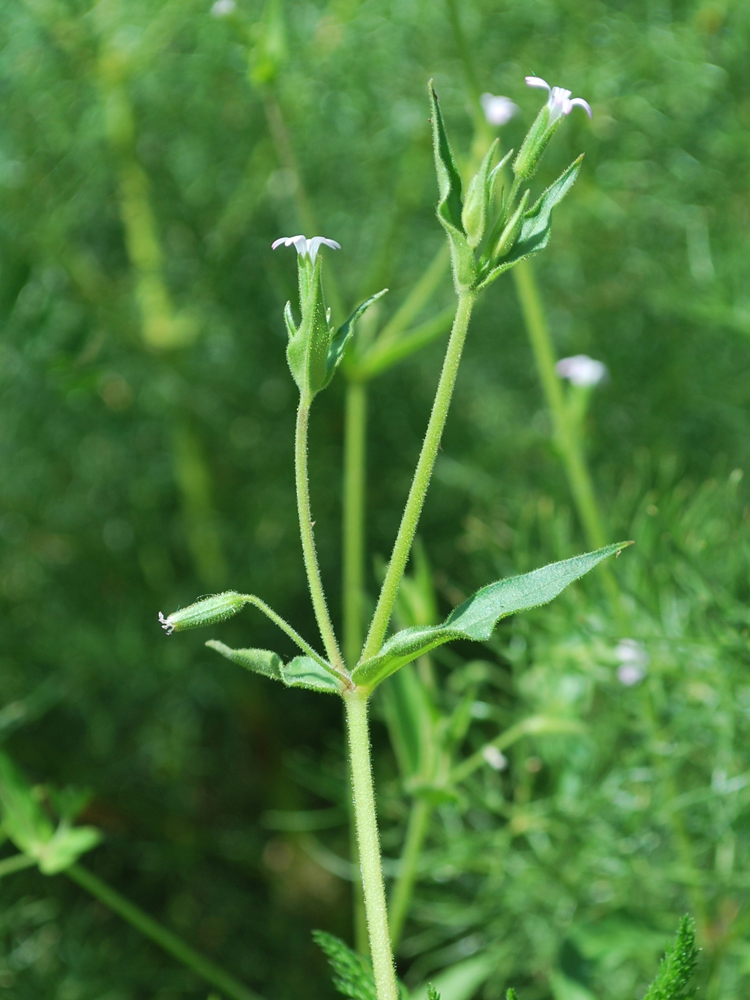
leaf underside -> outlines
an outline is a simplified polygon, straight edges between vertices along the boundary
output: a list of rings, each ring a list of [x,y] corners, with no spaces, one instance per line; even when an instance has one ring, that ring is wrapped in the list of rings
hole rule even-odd
[[[260,649],[234,649],[217,640],[209,640],[205,644],[233,662],[238,664],[251,671],[281,682],[288,687],[299,687],[324,693],[341,694],[341,686],[334,676],[312,658],[307,656],[297,656],[285,664],[280,656],[272,651]]]
[[[392,637],[376,656],[358,665],[353,672],[352,679],[359,686],[372,689],[401,667],[434,648],[455,639],[485,641],[489,639],[498,621],[510,615],[548,603],[570,584],[587,573],[603,560],[625,548],[631,542],[619,542],[589,553],[551,564],[526,574],[499,581],[481,589],[451,613],[440,626],[419,626],[402,630]]]

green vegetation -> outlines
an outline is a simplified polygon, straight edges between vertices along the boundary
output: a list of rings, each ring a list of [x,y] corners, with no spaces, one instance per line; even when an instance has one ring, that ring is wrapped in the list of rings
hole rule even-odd
[[[12,0],[4,9],[0,69],[5,104],[0,149],[0,766],[0,993],[14,1000],[254,997],[332,996],[321,945],[346,996],[371,1000],[339,704],[303,688],[338,691],[337,655],[368,686],[380,833],[398,975],[414,998],[554,1000],[672,1000],[744,998],[749,982],[750,509],[745,471],[750,460],[747,158],[750,109],[744,90],[750,11],[726,2],[441,4],[274,1],[229,3]],[[312,359],[289,347],[298,388],[311,396],[329,384],[296,424],[309,437],[312,519],[305,557],[318,563],[328,600],[309,602],[294,499],[295,392],[285,351],[306,325],[297,301],[292,249],[270,250],[272,240],[298,231],[335,238],[309,309],[321,347]],[[387,569],[455,314],[455,284],[472,316],[445,433],[434,434],[434,477],[404,581]],[[474,616],[487,580],[505,582],[626,538],[636,543],[541,608],[505,620],[501,605]],[[528,73],[568,87],[592,104],[566,117],[529,182],[532,194],[491,230],[488,209],[530,166],[511,157],[493,182],[492,165],[520,147],[547,94],[523,86]],[[222,592],[229,600],[210,646],[198,631],[166,638],[156,622],[159,609],[184,629],[197,596]],[[433,77],[453,151],[437,186],[429,103],[425,84]],[[609,380],[581,387],[558,377],[556,360],[584,353],[607,364]],[[498,128],[483,117],[482,93],[509,95],[520,111]],[[544,254],[501,275],[494,270],[547,244]],[[679,934],[654,980],[660,954],[679,923]],[[405,563],[411,538],[393,551]]]

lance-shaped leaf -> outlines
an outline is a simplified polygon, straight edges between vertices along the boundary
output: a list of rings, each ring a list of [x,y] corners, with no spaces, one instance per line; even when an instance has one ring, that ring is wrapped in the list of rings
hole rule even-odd
[[[388,289],[383,289],[358,306],[338,330],[332,340],[329,348],[327,360],[327,376],[322,388],[326,388],[332,379],[335,372],[342,360],[347,346],[354,331],[356,323],[371,305],[387,293]]]
[[[210,640],[205,644],[233,662],[251,671],[282,682],[288,687],[300,687],[325,693],[341,694],[342,686],[335,676],[309,656],[298,656],[285,664],[279,655],[272,651],[260,649],[234,649],[217,640]]]
[[[434,648],[455,639],[488,640],[498,621],[510,615],[548,603],[570,584],[587,573],[603,560],[625,548],[631,542],[622,542],[607,546],[596,551],[551,564],[526,574],[499,581],[480,590],[451,613],[440,626],[421,626],[405,629],[393,636],[376,656],[358,665],[353,672],[352,679],[359,686],[371,690],[401,667]]]
[[[463,202],[461,178],[457,170],[440,109],[437,95],[430,80],[429,88],[432,116],[433,145],[439,193],[437,215],[448,236],[455,282],[457,291],[472,287],[476,278],[474,256],[463,228],[462,217]]]
[[[547,246],[551,233],[551,213],[553,208],[564,198],[577,178],[583,158],[582,154],[568,167],[552,185],[546,189],[534,206],[525,213],[518,237],[507,255],[483,277],[478,286],[479,290],[484,289],[500,275],[522,260],[529,258],[539,252]]]

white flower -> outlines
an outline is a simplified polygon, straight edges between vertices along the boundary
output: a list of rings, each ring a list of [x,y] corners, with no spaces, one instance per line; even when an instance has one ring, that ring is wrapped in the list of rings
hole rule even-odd
[[[633,639],[626,638],[621,640],[615,648],[614,653],[619,662],[617,673],[618,680],[625,686],[632,686],[640,682],[645,677],[649,660],[648,654],[641,643]]]
[[[583,107],[589,117],[593,117],[591,108],[587,101],[581,98],[571,98],[571,91],[558,87],[552,87],[543,79],[533,76],[526,76],[525,81],[528,86],[547,89],[549,96],[547,104],[549,111],[549,125],[553,123],[562,115],[568,115],[575,105]]]
[[[227,17],[236,11],[236,4],[235,0],[217,0],[212,6],[210,11],[211,15],[217,18]]]
[[[593,359],[586,355],[578,355],[565,358],[557,362],[555,368],[558,375],[562,378],[568,379],[573,385],[581,387],[592,387],[603,381],[608,375],[607,369],[603,362]]]
[[[480,99],[486,121],[491,125],[497,126],[501,126],[507,123],[516,113],[519,110],[517,105],[509,98],[504,96],[498,96],[488,93],[483,93]]]
[[[482,755],[484,759],[490,767],[497,771],[501,771],[506,769],[508,765],[508,761],[504,754],[496,747],[492,745],[487,745],[482,751]]]
[[[272,250],[282,245],[287,246],[294,245],[298,254],[300,257],[309,256],[310,261],[314,263],[320,245],[324,244],[334,249],[341,249],[340,244],[333,240],[318,236],[309,239],[302,235],[290,237],[283,237],[274,241],[272,245]]]

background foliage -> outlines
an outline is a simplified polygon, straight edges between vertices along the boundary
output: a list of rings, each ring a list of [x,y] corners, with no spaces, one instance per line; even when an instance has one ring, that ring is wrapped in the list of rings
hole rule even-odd
[[[612,378],[594,397],[587,419],[587,451],[613,536],[638,542],[614,567],[625,597],[616,611],[593,578],[549,609],[504,624],[493,643],[434,661],[438,701],[446,712],[472,691],[469,750],[533,711],[582,723],[579,734],[525,738],[508,750],[506,770],[478,769],[457,797],[437,805],[399,969],[411,984],[453,962],[468,959],[489,1000],[513,981],[523,999],[640,996],[681,913],[696,915],[706,997],[744,997],[750,977],[747,937],[750,516],[744,475],[750,447],[750,301],[746,276],[750,207],[746,188],[750,103],[742,85],[750,33],[750,7],[721,1],[462,3],[463,52],[454,9],[439,2],[245,2],[224,19],[196,0],[141,3],[12,0],[3,6],[0,157],[0,594],[3,747],[35,782],[90,788],[84,819],[106,835],[86,864],[270,999],[330,991],[310,928],[351,935],[344,775],[338,705],[300,692],[279,691],[209,655],[199,637],[168,641],[156,630],[156,615],[225,585],[260,594],[310,637],[314,632],[296,534],[291,459],[294,392],[285,364],[282,307],[295,285],[290,251],[269,252],[273,237],[317,229],[345,248],[328,262],[346,306],[388,284],[387,316],[441,245],[424,84],[434,75],[457,148],[470,148],[475,90],[509,94],[522,110],[502,131],[503,146],[517,146],[540,101],[522,82],[532,71],[589,99],[595,119],[571,116],[549,153],[548,178],[585,148],[585,167],[537,271],[559,354],[587,353],[606,361]],[[480,303],[422,530],[441,613],[487,580],[583,549],[510,281],[500,281]],[[68,881],[29,870],[2,879],[0,988],[12,1000],[206,996],[204,987]],[[374,553],[388,553],[434,388],[441,350],[437,343],[373,383],[368,536]],[[333,387],[313,415],[313,493],[324,571],[338,608],[341,387]],[[404,791],[384,726],[377,729],[385,853],[398,856],[406,814]],[[623,636],[640,640],[649,658],[642,684],[620,684],[615,649]],[[221,631],[228,644],[271,645],[265,622],[250,612]],[[448,275],[434,306],[452,302]]]

